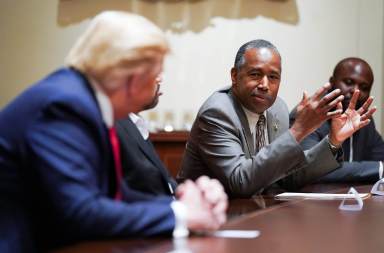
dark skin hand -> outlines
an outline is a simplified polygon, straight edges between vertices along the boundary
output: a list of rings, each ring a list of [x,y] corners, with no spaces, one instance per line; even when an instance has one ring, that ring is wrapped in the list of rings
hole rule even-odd
[[[343,114],[335,116],[332,120],[331,126],[331,130],[329,135],[329,139],[332,144],[336,146],[340,147],[343,142],[348,138],[353,135],[353,133],[357,131],[363,127],[369,124],[370,119],[373,114],[377,109],[377,107],[369,108],[373,101],[373,96],[369,97],[361,107],[357,110],[355,109],[359,96],[360,92],[359,90],[355,90],[352,97],[348,107]],[[343,108],[340,102],[337,106],[338,110]]]
[[[315,92],[313,96],[309,97],[305,91],[303,97],[300,103],[297,108],[297,113],[296,119],[290,130],[295,139],[300,142],[307,136],[314,131],[319,127],[326,121],[334,117],[338,116],[342,114],[342,109],[338,108],[333,111],[329,111],[334,108],[343,100],[344,96],[340,95],[340,90],[336,89],[328,94],[325,95],[332,86],[328,83],[327,83]]]

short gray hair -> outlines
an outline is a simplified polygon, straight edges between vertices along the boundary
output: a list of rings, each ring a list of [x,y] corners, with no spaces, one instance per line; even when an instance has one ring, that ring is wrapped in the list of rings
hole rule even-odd
[[[275,46],[270,42],[262,39],[257,39],[259,40],[253,40],[246,43],[241,46],[237,52],[234,64],[234,66],[238,71],[245,62],[244,55],[246,50],[254,48],[260,49],[261,48],[267,48],[272,50],[278,54],[281,60],[280,52],[279,54],[279,52]]]

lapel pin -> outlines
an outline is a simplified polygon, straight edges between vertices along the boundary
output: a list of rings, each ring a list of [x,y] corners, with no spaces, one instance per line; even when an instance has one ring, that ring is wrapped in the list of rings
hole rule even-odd
[[[273,127],[274,131],[278,131],[278,124],[275,122],[273,125]]]

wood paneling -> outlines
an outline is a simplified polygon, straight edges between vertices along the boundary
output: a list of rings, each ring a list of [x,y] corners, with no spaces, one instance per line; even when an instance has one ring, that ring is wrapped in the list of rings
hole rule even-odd
[[[151,133],[149,138],[153,143],[158,154],[160,158],[170,172],[171,175],[175,178],[179,170],[187,141],[190,132],[184,131],[174,131],[172,132],[165,132]]]

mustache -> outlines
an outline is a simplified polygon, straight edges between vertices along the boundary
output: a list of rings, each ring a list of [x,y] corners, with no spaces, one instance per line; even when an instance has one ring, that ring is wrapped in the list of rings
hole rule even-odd
[[[263,98],[267,100],[273,100],[273,97],[270,95],[266,93],[261,92],[257,89],[255,89],[251,92],[251,96],[258,96]]]

